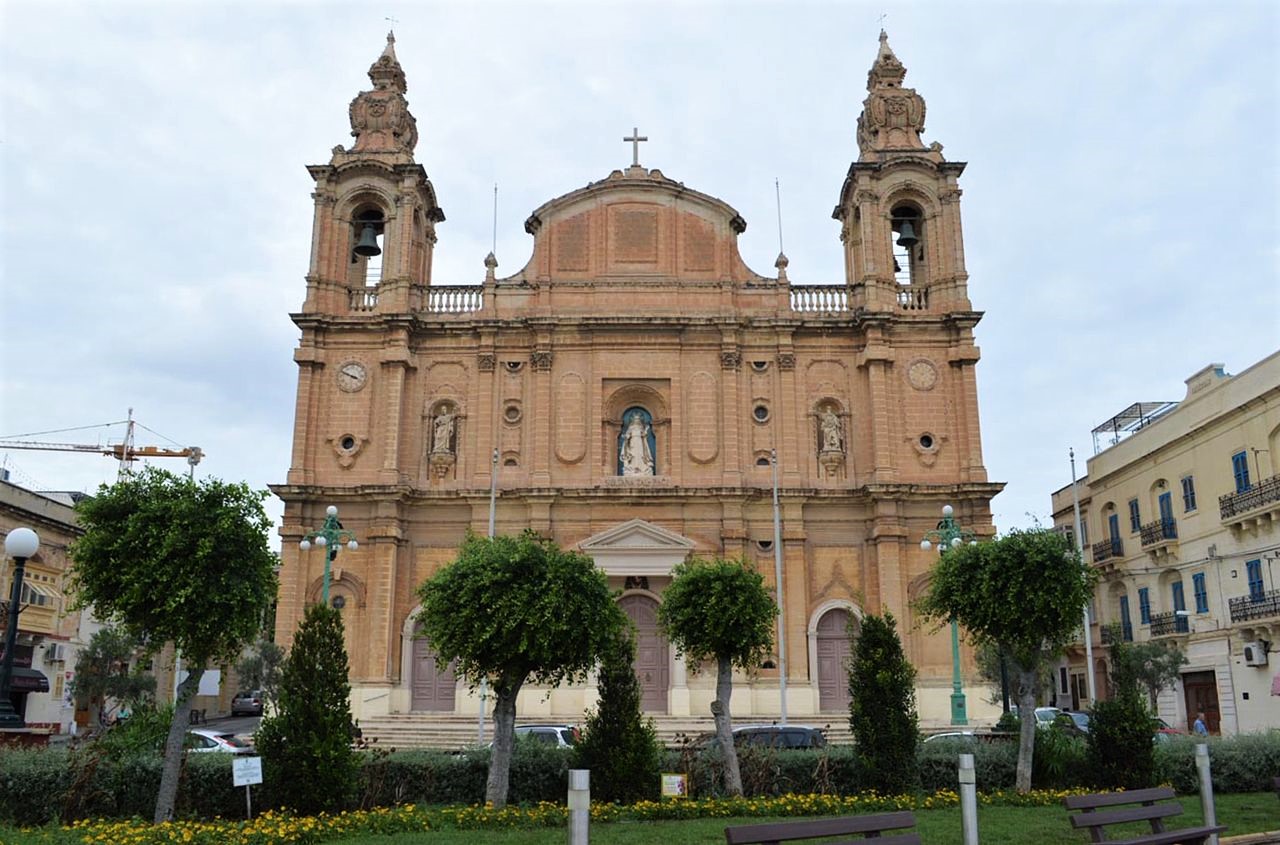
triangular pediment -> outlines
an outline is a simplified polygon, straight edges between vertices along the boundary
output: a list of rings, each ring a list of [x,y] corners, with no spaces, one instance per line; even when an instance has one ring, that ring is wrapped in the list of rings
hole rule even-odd
[[[638,518],[620,524],[586,539],[578,545],[584,553],[595,554],[614,551],[679,553],[681,557],[694,550],[695,544],[686,537]]]

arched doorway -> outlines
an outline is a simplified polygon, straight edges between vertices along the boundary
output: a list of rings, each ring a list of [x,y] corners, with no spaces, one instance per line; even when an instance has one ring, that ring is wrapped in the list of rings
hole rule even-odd
[[[816,648],[820,711],[836,711],[847,710],[851,699],[848,687],[848,663],[851,651],[848,629],[850,614],[848,610],[841,608],[832,608],[821,617],[816,627]]]
[[[430,647],[426,639],[417,635],[420,629],[415,628],[415,635],[412,641],[411,686],[411,709],[415,711],[452,712],[455,708],[456,680],[452,663],[441,671],[436,665],[436,653]]]
[[[670,685],[669,645],[659,630],[657,619],[657,602],[648,596],[633,594],[620,599],[619,606],[636,627],[636,655],[635,670],[642,689],[641,706],[646,713],[665,713],[668,709],[668,693]]]

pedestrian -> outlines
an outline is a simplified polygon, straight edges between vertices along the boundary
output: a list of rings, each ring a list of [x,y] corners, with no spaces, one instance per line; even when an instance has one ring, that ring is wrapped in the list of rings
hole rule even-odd
[[[1199,711],[1193,725],[1193,733],[1198,736],[1208,736],[1208,731],[1205,719],[1205,714],[1203,711]]]

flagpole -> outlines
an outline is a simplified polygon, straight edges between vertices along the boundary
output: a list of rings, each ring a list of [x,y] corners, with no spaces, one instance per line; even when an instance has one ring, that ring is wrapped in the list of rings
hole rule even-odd
[[[775,578],[778,606],[778,654],[780,702],[780,724],[787,725],[787,668],[783,576],[783,564],[778,482],[778,464],[776,448],[771,450],[771,458],[773,478],[773,503]]]

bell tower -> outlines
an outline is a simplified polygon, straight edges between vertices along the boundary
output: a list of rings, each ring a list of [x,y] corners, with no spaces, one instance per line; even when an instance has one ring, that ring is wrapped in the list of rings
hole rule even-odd
[[[312,249],[303,314],[405,313],[421,308],[430,282],[436,223],[445,219],[425,170],[412,156],[418,139],[417,123],[408,106],[406,77],[394,51],[394,33],[388,33],[386,48],[367,72],[374,87],[358,94],[348,107],[354,145],[334,147],[330,163],[307,168],[316,182]]]
[[[879,50],[867,78],[867,96],[857,121],[858,159],[850,167],[832,217],[841,221],[847,279],[854,305],[869,311],[936,314],[969,310],[960,217],[958,180],[966,164],[944,160],[941,144],[934,142],[926,147],[920,137],[925,128],[926,102],[915,90],[902,85],[907,71],[890,47],[886,33],[881,30]]]

